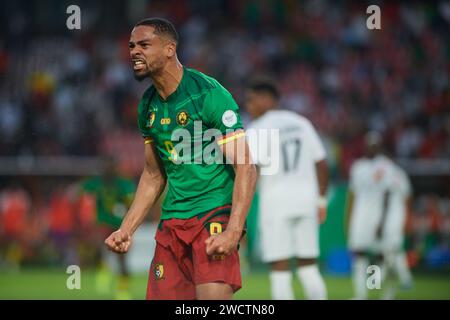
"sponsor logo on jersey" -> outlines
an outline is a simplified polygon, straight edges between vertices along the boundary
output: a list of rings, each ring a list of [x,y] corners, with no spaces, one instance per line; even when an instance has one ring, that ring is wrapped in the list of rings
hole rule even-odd
[[[164,268],[163,264],[159,263],[157,263],[154,268],[155,279],[158,280],[160,280],[164,278]]]
[[[225,126],[230,128],[230,127],[234,126],[237,122],[237,117],[236,113],[232,110],[228,110],[224,112],[222,116],[222,121]]]
[[[160,122],[162,126],[163,125],[167,125],[171,123],[171,119],[169,118],[162,118]]]
[[[186,125],[189,119],[189,116],[187,112],[185,111],[180,111],[177,115],[176,120],[179,125],[184,126]]]

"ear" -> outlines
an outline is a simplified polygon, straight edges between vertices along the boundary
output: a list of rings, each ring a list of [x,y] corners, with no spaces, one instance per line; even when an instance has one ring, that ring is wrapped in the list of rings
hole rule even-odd
[[[166,47],[167,52],[167,56],[168,58],[172,58],[175,54],[176,56],[176,44],[174,42],[170,42]]]

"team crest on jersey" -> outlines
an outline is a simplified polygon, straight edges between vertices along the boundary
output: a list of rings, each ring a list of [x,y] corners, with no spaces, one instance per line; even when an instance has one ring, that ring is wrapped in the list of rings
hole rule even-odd
[[[177,115],[176,120],[179,125],[184,126],[186,125],[189,119],[189,114],[185,111],[180,111]]]
[[[164,268],[163,264],[159,263],[157,263],[154,268],[155,279],[158,280],[164,279]]]
[[[155,120],[156,115],[155,111],[151,111],[149,114],[148,125],[147,125],[150,129],[153,125]]]

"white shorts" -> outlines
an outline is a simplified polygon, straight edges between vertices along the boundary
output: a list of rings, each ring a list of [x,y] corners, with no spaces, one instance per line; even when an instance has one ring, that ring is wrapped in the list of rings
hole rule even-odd
[[[403,250],[403,242],[404,238],[403,221],[398,222],[396,221],[386,221],[383,231],[383,235],[380,243],[381,247],[380,249],[384,252],[397,252]]]
[[[383,235],[383,237],[381,241],[381,246],[380,250],[384,252],[397,252],[402,250],[403,246],[403,235],[399,233],[388,233]]]
[[[263,216],[260,218],[259,225],[261,241],[261,252],[263,262],[271,262],[289,259],[294,257],[301,258],[317,258],[319,255],[319,228],[317,216],[316,214],[302,216],[281,218],[274,216]]]
[[[351,251],[367,251],[378,250],[379,246],[379,242],[376,236],[377,229],[379,225],[379,219],[373,215],[365,213],[352,213],[351,219],[349,227],[349,231],[348,246]]]

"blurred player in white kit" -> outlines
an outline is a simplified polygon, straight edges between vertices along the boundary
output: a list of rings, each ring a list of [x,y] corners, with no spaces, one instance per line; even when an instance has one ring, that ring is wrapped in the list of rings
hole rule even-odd
[[[410,181],[405,171],[399,165],[394,165],[393,175],[391,179],[391,188],[388,195],[388,201],[387,212],[385,218],[382,222],[380,249],[383,256],[384,264],[383,277],[385,281],[384,290],[384,299],[394,299],[396,288],[394,277],[398,278],[401,289],[408,289],[412,287],[412,276],[407,263],[406,255],[403,248],[405,223],[407,212],[411,210],[411,203],[412,189]]]
[[[285,110],[278,110],[279,94],[276,87],[270,81],[260,80],[249,84],[247,92],[247,110],[254,121],[248,126],[247,137],[252,156],[260,171],[259,182],[260,199],[259,208],[259,220],[262,257],[263,261],[271,265],[270,279],[272,299],[294,299],[291,270],[289,264],[291,258],[296,258],[296,273],[303,287],[307,299],[327,299],[326,287],[317,265],[317,259],[319,255],[319,222],[325,222],[327,202],[325,197],[328,183],[328,172],[325,149],[311,123],[305,118],[293,112]],[[278,130],[279,138],[273,139],[263,134],[264,130]],[[268,167],[277,169],[263,172]],[[259,134],[252,136],[251,131]]]
[[[367,288],[366,284],[367,276],[367,269],[369,265],[369,258],[371,253],[380,254],[380,241],[383,223],[387,215],[389,190],[390,192],[392,185],[391,179],[394,172],[394,163],[382,153],[382,139],[380,134],[376,132],[368,132],[365,137],[365,156],[355,161],[352,165],[350,171],[350,178],[347,211],[348,246],[353,255],[352,267],[354,292],[354,299],[367,299]]]

